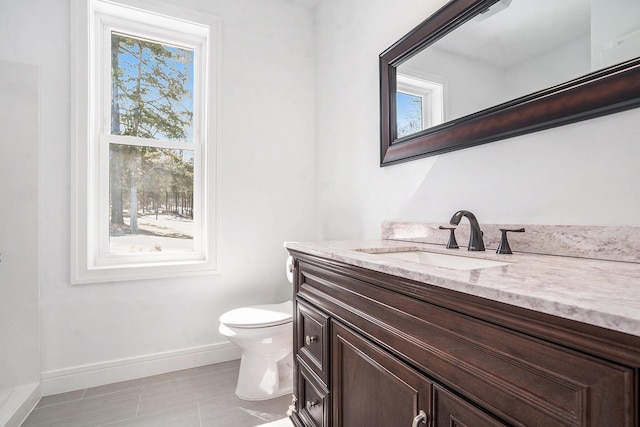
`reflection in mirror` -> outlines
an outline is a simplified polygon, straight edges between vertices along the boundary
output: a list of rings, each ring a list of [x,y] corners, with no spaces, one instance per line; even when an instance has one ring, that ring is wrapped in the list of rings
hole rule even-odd
[[[399,139],[444,122],[448,122],[529,94],[561,84],[600,69],[640,56],[640,0],[500,0],[493,5],[398,66],[396,110],[397,135]],[[427,94],[418,90],[422,81],[423,87],[434,84],[438,89],[427,89]],[[427,113],[426,119],[419,114],[419,106],[423,114]],[[429,117],[428,111],[437,111]],[[437,98],[430,94],[439,92]]]
[[[443,111],[443,84],[437,82],[432,78],[426,77],[422,77],[420,72],[413,72],[409,71],[412,75],[408,75],[398,74],[396,78],[397,85],[396,98],[397,120],[397,127],[398,139],[442,123],[444,114]]]

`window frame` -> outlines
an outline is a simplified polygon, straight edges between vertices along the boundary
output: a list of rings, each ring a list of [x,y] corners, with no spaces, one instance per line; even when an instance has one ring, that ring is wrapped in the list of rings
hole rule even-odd
[[[443,123],[444,119],[444,84],[430,79],[421,78],[405,74],[398,73],[396,77],[397,79],[397,87],[396,91],[415,96],[420,97],[422,101],[422,118],[423,130]]]
[[[108,0],[73,0],[71,21],[75,24],[72,33],[72,71],[75,83],[72,87],[72,135],[71,284],[77,284],[210,274],[217,272],[216,151],[219,109],[218,100],[220,24],[216,17],[160,3],[141,0],[120,0],[116,3]],[[135,254],[109,254],[109,146],[114,143],[164,148],[194,150],[194,251]],[[194,49],[193,142],[153,140],[129,136],[111,135],[110,129],[111,101],[111,65],[110,60],[111,30],[162,43]]]

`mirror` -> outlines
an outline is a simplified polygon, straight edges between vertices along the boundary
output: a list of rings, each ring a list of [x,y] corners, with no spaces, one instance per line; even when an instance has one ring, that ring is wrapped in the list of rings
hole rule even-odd
[[[640,106],[640,2],[635,0],[453,0],[380,55],[381,121],[381,166],[451,151]]]

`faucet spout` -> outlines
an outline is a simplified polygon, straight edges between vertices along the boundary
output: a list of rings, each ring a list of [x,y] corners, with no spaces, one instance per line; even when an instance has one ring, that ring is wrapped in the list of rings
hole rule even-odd
[[[470,238],[468,246],[468,251],[485,251],[483,239],[483,233],[480,228],[479,224],[474,214],[469,211],[465,210],[460,210],[453,214],[450,220],[450,225],[458,225],[463,217],[467,217],[469,221],[470,225]]]

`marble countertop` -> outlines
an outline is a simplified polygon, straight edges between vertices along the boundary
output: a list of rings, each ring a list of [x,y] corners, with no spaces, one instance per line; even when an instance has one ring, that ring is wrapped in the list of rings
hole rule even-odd
[[[492,251],[480,252],[470,252],[465,249],[450,250],[441,245],[389,240],[363,241],[287,242],[285,248],[400,277],[497,301],[633,335],[640,336],[640,264],[636,263],[521,253],[498,255]],[[374,254],[381,252],[394,252],[404,250],[418,250],[501,261],[511,263],[507,265],[471,270],[454,270],[390,258]]]

